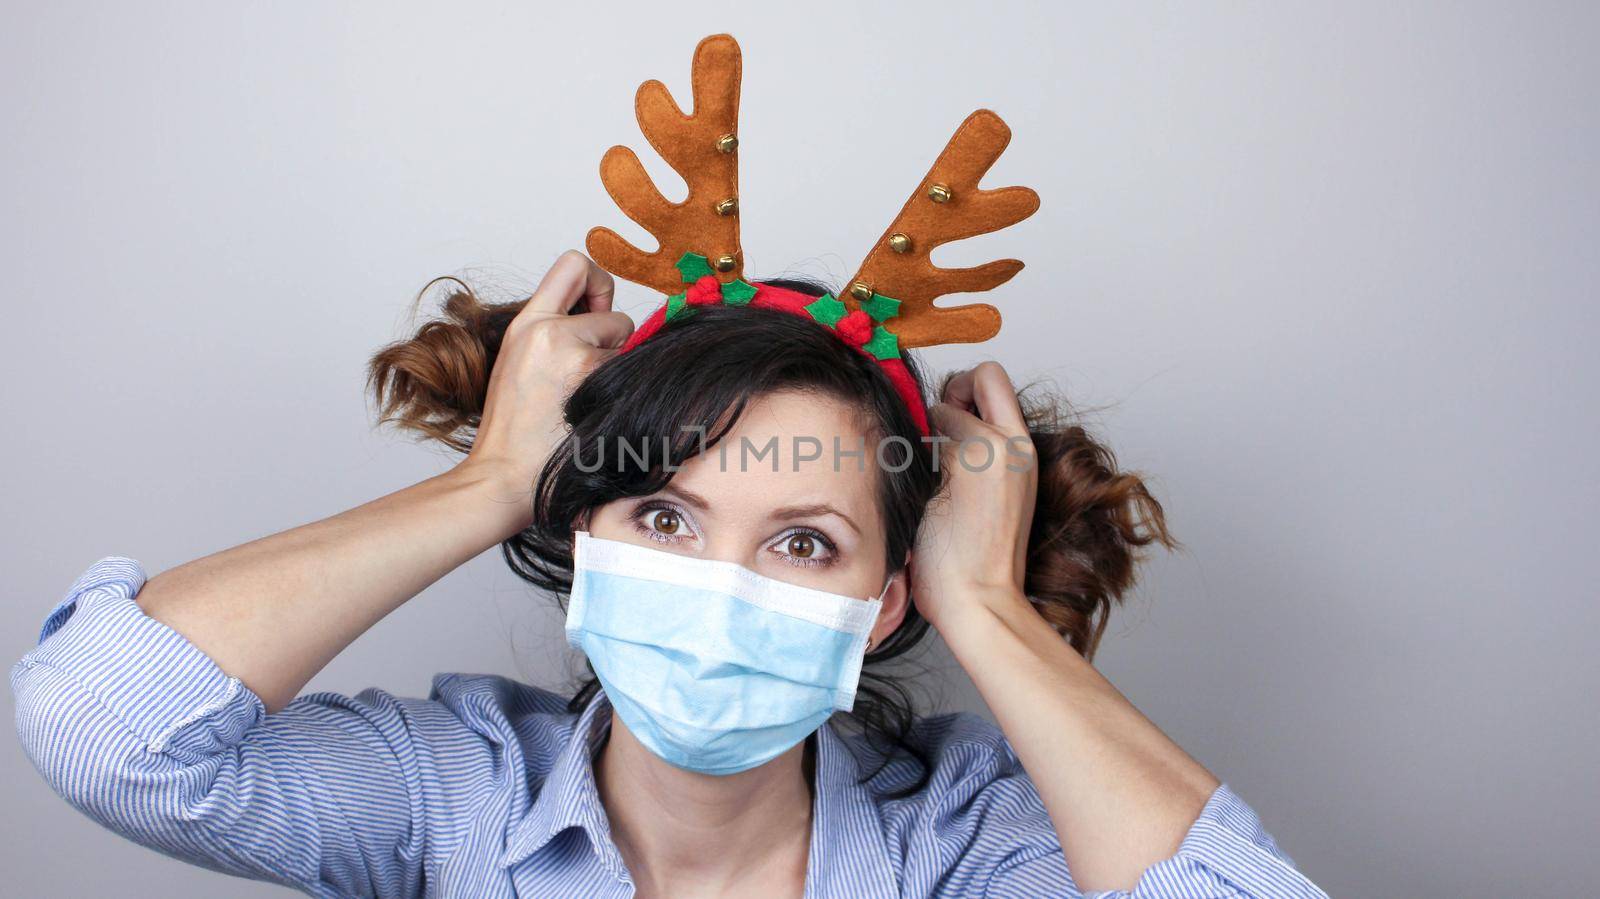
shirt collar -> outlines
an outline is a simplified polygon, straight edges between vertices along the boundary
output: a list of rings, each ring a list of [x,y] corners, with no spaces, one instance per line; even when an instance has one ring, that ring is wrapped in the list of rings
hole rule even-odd
[[[599,688],[581,713],[528,812],[509,832],[501,864],[507,867],[517,864],[540,849],[556,835],[571,826],[583,827],[605,863],[619,879],[624,877],[625,865],[610,836],[609,823],[599,799],[593,768],[593,758],[610,726],[611,708],[603,688]]]
[[[813,734],[816,744],[815,795],[813,809],[813,836],[809,847],[806,898],[832,896],[893,897],[899,894],[876,805],[867,789],[857,782],[860,774],[855,755],[827,722]],[[568,827],[582,826],[607,867],[620,879],[626,879],[626,867],[610,835],[609,823],[600,800],[593,770],[593,757],[610,725],[612,708],[602,686],[580,715],[527,814],[510,830],[500,864],[512,867],[533,854]]]

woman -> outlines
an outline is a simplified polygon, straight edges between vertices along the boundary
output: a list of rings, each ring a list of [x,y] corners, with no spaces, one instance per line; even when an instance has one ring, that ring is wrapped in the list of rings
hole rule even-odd
[[[12,670],[21,742],[50,784],[89,817],[137,842],[198,865],[323,896],[1322,896],[1268,836],[1252,809],[1141,714],[1089,664],[1112,602],[1132,584],[1136,548],[1154,541],[1173,547],[1156,500],[1080,429],[1053,423],[1047,406],[1025,411],[1001,367],[989,362],[949,379],[927,417],[948,443],[925,442],[881,368],[812,323],[763,309],[707,307],[624,354],[617,351],[634,326],[611,306],[613,279],[576,250],[561,256],[526,302],[485,307],[466,291],[451,296],[444,318],[373,359],[373,384],[386,415],[467,452],[452,470],[343,513],[192,561],[148,579],[136,560],[106,556],[84,573],[45,621],[38,644]],[[426,701],[369,689],[353,696],[299,690],[359,634],[456,566],[499,543],[516,573],[558,593],[571,588],[576,533],[632,551],[735,565],[760,581],[876,601],[855,705],[758,764],[716,774],[663,759],[664,731],[632,727],[616,707],[648,708],[653,688],[610,667],[626,697],[591,681],[571,699],[497,676],[441,674]],[[872,670],[923,641],[930,626],[944,638],[1001,725],[967,713],[914,718],[895,682]],[[889,435],[911,449],[892,465],[834,465],[829,458],[718,465],[716,447],[798,445],[797,436],[852,448]],[[673,438],[668,465],[596,466],[585,438],[671,436],[702,428],[691,442]],[[729,672],[668,673],[689,692]],[[976,464],[980,441],[1025,464]]]

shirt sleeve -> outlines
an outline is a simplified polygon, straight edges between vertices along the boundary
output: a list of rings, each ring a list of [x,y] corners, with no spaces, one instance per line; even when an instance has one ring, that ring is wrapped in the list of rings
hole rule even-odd
[[[134,598],[147,579],[137,560],[112,555],[93,564],[48,614],[35,647],[11,668],[18,732],[27,755],[53,789],[98,823],[149,848],[215,871],[292,886],[314,896],[416,896],[422,891],[424,820],[423,758],[412,732],[405,702],[375,688],[351,697],[327,692],[305,694],[270,716],[259,697],[178,632],[144,613]]]
[[[983,896],[995,899],[1054,896],[1090,899],[1329,899],[1327,894],[1297,870],[1291,857],[1277,846],[1253,809],[1232,791],[1227,783],[1219,784],[1173,855],[1147,867],[1131,891],[1077,890],[1058,842],[1052,847],[1031,846],[1017,851],[995,869]],[[1052,827],[1046,818],[1043,827]]]

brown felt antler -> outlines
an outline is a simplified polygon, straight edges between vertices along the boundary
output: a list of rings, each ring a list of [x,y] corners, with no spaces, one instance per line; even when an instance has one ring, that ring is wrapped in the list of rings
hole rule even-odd
[[[933,299],[948,293],[985,291],[1003,284],[1024,267],[1021,261],[1007,258],[971,268],[945,269],[934,266],[929,253],[941,244],[1002,229],[1029,217],[1040,205],[1036,192],[1023,186],[979,190],[978,183],[1010,142],[1010,130],[996,113],[981,108],[964,121],[899,214],[864,261],[845,294],[854,307],[878,295],[900,300],[899,314],[883,322],[904,348],[987,340],[1000,330],[1000,313],[995,307],[980,303],[945,308],[933,306]]]
[[[685,115],[660,80],[648,80],[637,90],[635,108],[640,128],[654,149],[688,183],[688,195],[682,203],[670,203],[651,181],[633,150],[615,145],[603,157],[599,173],[606,188],[621,210],[655,237],[661,246],[649,254],[635,247],[609,228],[595,227],[587,235],[588,253],[601,267],[622,278],[674,295],[683,289],[684,277],[675,266],[686,252],[703,255],[724,283],[740,277],[743,267],[738,225],[737,125],[741,70],[741,51],[732,36],[722,33],[704,38],[695,50],[692,67],[693,113]]]

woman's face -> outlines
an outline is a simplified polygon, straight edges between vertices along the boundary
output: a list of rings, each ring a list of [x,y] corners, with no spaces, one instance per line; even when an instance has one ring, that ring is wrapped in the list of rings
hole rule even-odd
[[[784,390],[754,399],[722,441],[685,463],[663,490],[648,496],[622,498],[595,509],[587,527],[596,536],[702,558],[732,562],[778,580],[865,599],[876,597],[885,582],[885,527],[879,508],[874,441],[868,441],[854,411],[836,398]],[[898,577],[885,601],[873,642],[879,642],[903,615],[904,590]],[[862,456],[834,455],[835,446],[846,452],[866,448]]]

